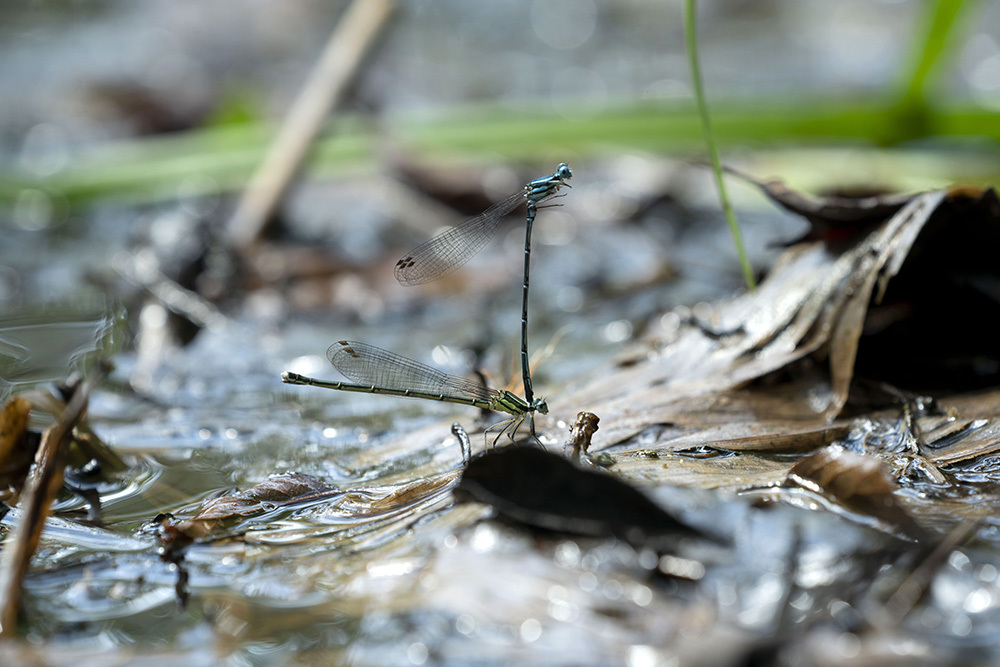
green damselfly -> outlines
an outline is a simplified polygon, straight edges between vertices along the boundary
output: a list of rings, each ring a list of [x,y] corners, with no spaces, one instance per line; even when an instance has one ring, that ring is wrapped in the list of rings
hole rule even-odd
[[[448,374],[426,365],[366,343],[339,340],[328,348],[327,357],[333,366],[356,384],[317,379],[289,372],[282,373],[281,378],[286,384],[306,385],[344,391],[416,398],[461,404],[509,414],[511,418],[489,428],[487,432],[495,428],[500,428],[494,443],[506,432],[512,441],[519,426],[527,419],[534,435],[533,418],[535,411],[546,414],[549,409],[543,399],[534,399],[529,402],[508,391],[493,389],[472,380]]]
[[[566,163],[560,163],[553,174],[530,181],[523,189],[510,195],[476,216],[457,226],[451,228],[418,246],[396,263],[395,277],[402,285],[416,285],[426,283],[449,274],[464,264],[484,247],[496,233],[503,219],[522,204],[527,206],[522,295],[521,342],[522,373],[526,405],[534,404],[527,345],[527,335],[530,245],[532,227],[539,204],[556,196],[562,187],[571,187],[566,181],[572,177],[572,172]],[[536,437],[532,420],[530,424],[532,436]]]

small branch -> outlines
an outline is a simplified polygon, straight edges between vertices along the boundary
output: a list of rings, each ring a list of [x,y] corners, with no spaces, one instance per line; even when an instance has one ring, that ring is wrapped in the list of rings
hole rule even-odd
[[[300,94],[291,107],[276,138],[253,175],[229,223],[227,232],[231,244],[238,249],[245,249],[260,236],[288,188],[302,166],[331,109],[336,108],[365,55],[389,17],[394,6],[393,0],[355,0],[338,24]]]

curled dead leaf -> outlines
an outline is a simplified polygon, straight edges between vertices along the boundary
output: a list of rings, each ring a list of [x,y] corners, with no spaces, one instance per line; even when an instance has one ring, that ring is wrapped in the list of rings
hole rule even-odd
[[[853,452],[838,445],[832,445],[822,449],[798,462],[788,473],[786,485],[800,486],[825,497],[851,510],[886,522],[913,538],[924,538],[927,533],[898,503],[894,495],[898,488],[883,462],[876,457]]]

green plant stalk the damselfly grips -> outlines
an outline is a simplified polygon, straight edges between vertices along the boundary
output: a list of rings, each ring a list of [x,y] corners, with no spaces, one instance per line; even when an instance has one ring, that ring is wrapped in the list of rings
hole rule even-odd
[[[697,49],[696,0],[685,0],[685,38],[694,94],[705,140],[711,160],[713,172],[718,190],[722,209],[728,223],[736,248],[746,284],[750,290],[754,290],[756,286],[752,268],[745,250],[740,228],[727,194],[720,161],[711,124],[707,101],[704,93]]]
[[[569,166],[561,162],[553,174],[532,180],[520,191],[510,195],[492,206],[482,213],[430,239],[417,247],[397,262],[395,269],[395,277],[402,285],[414,285],[426,283],[449,274],[463,265],[483,248],[496,233],[503,219],[522,204],[527,207],[522,292],[521,343],[521,360],[525,402],[529,405],[534,404],[534,399],[527,348],[528,305],[530,263],[530,243],[532,227],[539,204],[557,196],[562,187],[571,187],[565,182],[573,176]],[[537,439],[532,418],[529,422],[531,435]]]
[[[533,434],[533,412],[548,413],[548,407],[543,399],[524,400],[509,391],[493,389],[475,381],[447,373],[369,344],[351,341],[338,341],[327,349],[327,358],[334,367],[356,384],[334,381],[321,380],[289,372],[282,373],[281,380],[288,384],[305,385],[350,392],[379,394],[455,403],[510,414],[510,419],[488,428],[487,432],[495,428],[500,428],[494,443],[506,432],[512,441],[519,426],[527,418]]]

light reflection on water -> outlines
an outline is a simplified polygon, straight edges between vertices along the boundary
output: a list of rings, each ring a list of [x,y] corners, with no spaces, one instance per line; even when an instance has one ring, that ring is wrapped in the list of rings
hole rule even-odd
[[[112,302],[94,298],[90,303],[83,301],[55,303],[42,307],[24,308],[0,314],[0,399],[4,400],[20,388],[40,383],[64,380],[72,370],[81,371],[100,358],[108,358],[125,345],[127,334],[124,310]]]

